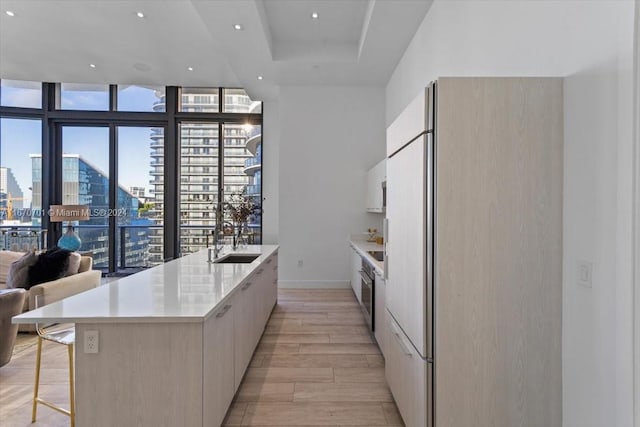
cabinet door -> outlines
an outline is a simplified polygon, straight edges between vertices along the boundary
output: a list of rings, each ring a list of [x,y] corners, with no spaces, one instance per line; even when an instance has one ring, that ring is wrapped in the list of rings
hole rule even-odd
[[[426,323],[429,310],[427,290],[431,285],[426,283],[428,258],[427,249],[427,222],[428,203],[427,190],[430,184],[427,180],[427,159],[429,143],[428,138],[418,138],[387,160],[387,234],[385,268],[387,272],[387,287],[386,302],[388,309],[422,355],[430,357],[426,343],[431,341],[426,336],[428,329]]]
[[[205,321],[203,328],[203,403],[203,425],[217,426],[221,424],[234,395],[234,321],[233,316],[236,309],[232,298],[230,302],[226,304]]]
[[[278,256],[277,252],[270,258],[274,261],[267,266],[271,269],[269,301],[269,304],[267,320],[277,302],[278,284]]]
[[[268,290],[268,279],[265,270],[265,266],[260,266],[252,278],[253,286],[248,295],[252,300],[252,305],[254,313],[252,327],[253,344],[252,353],[262,334],[264,326],[267,307],[266,308],[267,302],[266,302]]]
[[[361,280],[360,271],[362,267],[362,261],[360,256],[356,250],[352,248],[351,251],[351,285],[354,293],[358,302],[361,303]]]
[[[375,289],[374,296],[375,300],[374,317],[374,335],[381,351],[384,357],[386,352],[385,347],[386,346],[385,339],[385,335],[384,331],[386,327],[385,323],[386,321],[386,306],[385,299],[386,285],[383,277],[376,272],[375,275]]]
[[[428,427],[432,426],[432,405],[431,401],[432,387],[432,364],[425,361],[415,350],[407,337],[389,314],[387,318],[386,327],[387,352],[385,360],[385,375],[397,405],[399,411],[404,421],[407,426],[423,426]]]
[[[386,179],[386,158],[368,171],[367,176],[366,209],[370,212],[376,212],[380,213],[383,212],[382,182]]]
[[[234,323],[234,355],[235,363],[234,367],[235,377],[235,388],[237,391],[245,371],[250,361],[255,345],[254,341],[255,337],[254,319],[255,315],[252,294],[255,288],[251,278],[247,282],[240,285],[240,289],[235,292],[233,298],[235,309],[233,313]]]

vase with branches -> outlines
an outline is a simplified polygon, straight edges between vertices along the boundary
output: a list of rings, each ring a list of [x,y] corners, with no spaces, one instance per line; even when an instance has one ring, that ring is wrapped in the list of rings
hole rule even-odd
[[[228,196],[227,200],[223,204],[225,216],[231,219],[233,227],[233,244],[234,250],[237,246],[237,244],[241,239],[243,228],[247,226],[248,219],[252,215],[259,213],[261,208],[251,198],[239,193],[235,193]]]

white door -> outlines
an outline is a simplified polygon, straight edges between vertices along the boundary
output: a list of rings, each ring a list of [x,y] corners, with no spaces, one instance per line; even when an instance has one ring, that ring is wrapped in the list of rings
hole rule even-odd
[[[386,284],[386,303],[390,313],[421,355],[427,358],[426,337],[427,300],[426,289],[426,265],[427,251],[426,247],[427,201],[427,136],[418,138],[387,160],[387,256],[384,267],[388,270],[388,278]]]

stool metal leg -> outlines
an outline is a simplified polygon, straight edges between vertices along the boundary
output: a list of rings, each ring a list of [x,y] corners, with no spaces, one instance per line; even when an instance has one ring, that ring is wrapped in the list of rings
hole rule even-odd
[[[42,341],[42,337],[38,336],[37,346],[36,367],[35,380],[33,401],[32,412],[32,424],[36,419],[36,414],[38,399],[39,387],[40,371],[41,363]]]
[[[75,427],[75,405],[74,382],[74,363],[73,359],[74,355],[74,344],[68,345],[69,365],[69,372],[70,394],[70,409],[71,427]]]

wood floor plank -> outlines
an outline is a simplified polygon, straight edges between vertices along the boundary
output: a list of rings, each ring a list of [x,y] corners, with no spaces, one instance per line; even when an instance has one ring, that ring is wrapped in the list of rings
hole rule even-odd
[[[395,403],[382,403],[383,409],[387,422],[388,426],[404,426],[404,423],[399,412]]]
[[[373,344],[300,344],[299,351],[300,354],[361,354],[365,355],[370,354],[378,354],[380,353],[377,345]]]
[[[299,344],[272,343],[263,343],[261,342],[256,349],[254,355],[261,355],[284,354],[297,354],[299,351]]]
[[[339,383],[343,382],[348,383],[382,383],[386,384],[385,373],[384,368],[334,368],[335,382]]]
[[[293,401],[294,389],[294,383],[282,383],[260,382],[251,382],[247,381],[242,383],[236,395],[236,402],[289,402]]]
[[[268,324],[265,330],[265,334],[303,333],[308,334],[314,333],[325,334],[364,334],[368,333],[368,328],[364,326],[352,326],[330,325],[316,325],[302,324],[303,321],[295,321],[299,324],[282,324],[278,325]]]
[[[328,334],[279,334],[275,335],[267,334],[262,339],[261,343],[293,344],[308,343],[330,343],[330,338]]]
[[[223,422],[223,426],[240,426],[246,410],[248,404],[245,402],[240,402],[234,401],[229,409]]]
[[[368,383],[339,383],[299,383],[295,384],[295,390],[293,396],[293,402],[394,402],[390,390],[386,387],[373,387]]]
[[[245,382],[278,383],[313,382],[334,382],[334,376],[333,368],[286,368],[264,367],[262,368],[249,368],[246,373],[244,379]]]
[[[374,341],[370,334],[330,334],[330,343],[335,344],[365,344],[374,343]]]
[[[266,425],[287,426],[298,425],[321,426],[334,425],[357,426],[383,426],[387,424],[382,405],[375,403],[339,402],[323,403],[325,402],[311,403],[303,402],[295,403],[249,403],[242,422],[242,426],[253,425]]]
[[[326,320],[328,317],[326,312],[310,313],[302,311],[285,311],[281,312],[272,313],[271,320],[280,319],[306,320]]]
[[[262,367],[286,367],[309,368],[328,368],[341,367],[345,368],[354,367],[369,367],[369,364],[364,355],[331,355],[327,354],[317,355],[306,354],[302,355],[279,355],[265,356]]]
[[[381,355],[368,355],[364,356],[366,357],[369,367],[376,368],[384,368],[385,364],[384,357]]]

